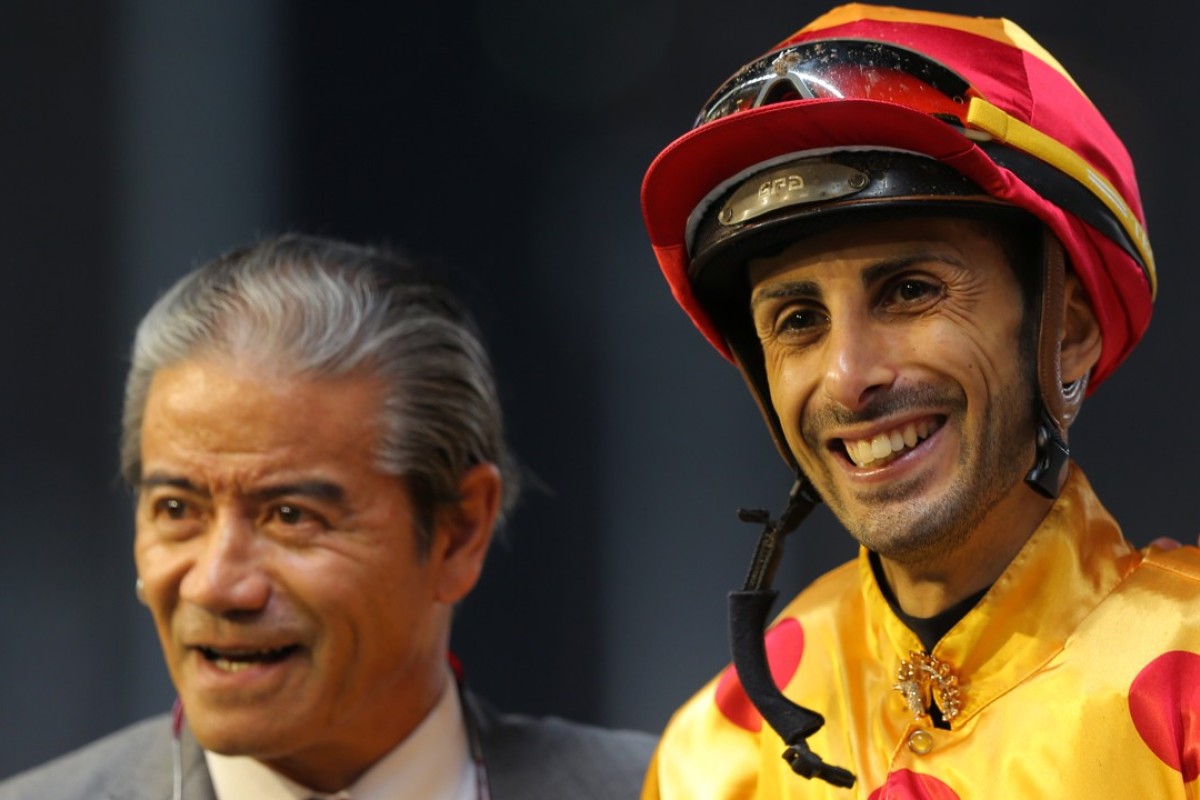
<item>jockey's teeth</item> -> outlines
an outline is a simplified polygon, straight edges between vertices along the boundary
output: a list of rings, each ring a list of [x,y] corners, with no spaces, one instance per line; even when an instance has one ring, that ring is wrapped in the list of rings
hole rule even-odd
[[[898,455],[906,449],[911,448],[929,435],[930,422],[925,420],[915,423],[909,423],[901,427],[877,435],[870,439],[853,440],[845,440],[844,445],[851,460],[859,467],[866,467]]]

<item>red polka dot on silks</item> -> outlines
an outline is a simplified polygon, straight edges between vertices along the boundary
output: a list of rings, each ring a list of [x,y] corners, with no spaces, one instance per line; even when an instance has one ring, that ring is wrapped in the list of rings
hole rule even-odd
[[[869,796],[868,800],[905,800],[960,800],[959,795],[942,781],[932,776],[902,769],[889,774],[886,784],[874,790]]]
[[[765,634],[765,647],[768,663],[773,680],[779,688],[785,686],[795,674],[800,662],[804,645],[804,633],[798,619],[788,618],[780,621]],[[744,691],[734,668],[731,664],[721,675],[715,691],[714,702],[723,715],[734,724],[746,730],[756,732],[761,730],[763,719]]]
[[[1180,772],[1186,783],[1200,776],[1200,655],[1184,651],[1172,651],[1157,657],[1141,670],[1129,688],[1129,712],[1139,735],[1154,754],[1167,765]]]

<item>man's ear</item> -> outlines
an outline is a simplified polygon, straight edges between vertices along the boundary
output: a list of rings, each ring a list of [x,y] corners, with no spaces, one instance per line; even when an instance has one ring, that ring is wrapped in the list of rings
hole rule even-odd
[[[459,501],[438,510],[430,558],[440,562],[436,588],[438,601],[447,604],[454,604],[467,595],[479,579],[498,517],[502,491],[502,480],[497,466],[485,462],[472,467],[464,473],[458,484]]]
[[[1088,374],[1099,360],[1102,346],[1102,337],[1100,327],[1087,294],[1077,276],[1069,270],[1064,279],[1064,312],[1060,362],[1062,383],[1068,384]]]

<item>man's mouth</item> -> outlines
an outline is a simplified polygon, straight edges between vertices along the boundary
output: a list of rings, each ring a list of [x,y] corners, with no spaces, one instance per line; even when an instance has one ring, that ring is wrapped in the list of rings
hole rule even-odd
[[[849,459],[859,468],[884,466],[914,447],[941,426],[943,418],[925,418],[904,424],[889,431],[884,431],[870,438],[857,440],[843,439],[842,443]]]
[[[208,661],[218,669],[225,672],[234,673],[259,665],[277,663],[285,659],[299,649],[296,644],[277,648],[249,649],[197,647],[198,652]]]

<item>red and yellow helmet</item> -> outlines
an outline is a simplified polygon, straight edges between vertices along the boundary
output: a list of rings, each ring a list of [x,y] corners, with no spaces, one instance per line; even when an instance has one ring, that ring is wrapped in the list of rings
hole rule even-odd
[[[705,221],[733,188],[765,170],[805,157],[860,151],[911,153],[952,170],[978,190],[972,204],[989,201],[1022,209],[1037,218],[1056,237],[1088,293],[1103,334],[1102,354],[1090,377],[1089,392],[1105,380],[1139,341],[1149,321],[1157,282],[1132,160],[1109,124],[1061,65],[1024,31],[1011,21],[854,4],[838,7],[809,24],[731,77],[706,103],[693,129],[667,146],[650,165],[642,186],[643,215],[656,256],[677,300],[711,343],[729,359],[736,359],[721,321],[695,287],[697,265],[704,262],[714,236],[704,239]],[[847,195],[826,202],[812,197],[788,201],[791,191],[777,174],[758,184],[758,190],[733,207],[745,216],[714,237],[723,247],[741,230],[769,227],[773,219],[823,213],[824,205],[845,207],[856,203],[853,186],[840,188]],[[914,193],[871,198],[870,203],[913,203]]]
[[[692,130],[668,145],[649,166],[642,187],[643,213],[655,254],[677,300],[709,341],[744,373],[784,458],[795,467],[770,401],[758,339],[752,335],[743,266],[751,256],[857,215],[936,213],[1008,216],[1040,221],[1043,245],[1037,374],[1043,410],[1038,426],[1036,463],[1025,480],[1039,492],[1053,497],[1061,487],[1068,455],[1064,435],[1085,393],[1094,390],[1126,357],[1147,328],[1156,289],[1155,267],[1131,158],[1109,124],[1062,66],[1026,32],[1010,21],[851,3],[831,10],[734,74],[705,103]],[[1090,375],[1065,387],[1060,380],[1059,348],[1060,302],[1065,269],[1073,269],[1088,294],[1102,333],[1102,351]]]

